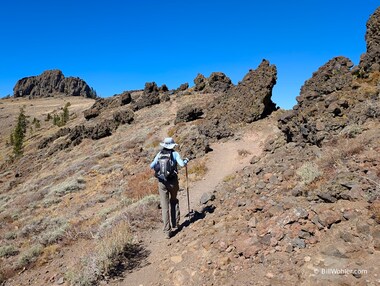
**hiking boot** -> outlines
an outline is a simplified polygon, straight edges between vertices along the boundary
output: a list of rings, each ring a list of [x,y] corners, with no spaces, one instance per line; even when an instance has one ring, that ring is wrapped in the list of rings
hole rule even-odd
[[[170,239],[172,236],[172,232],[166,232],[165,235],[165,239]]]

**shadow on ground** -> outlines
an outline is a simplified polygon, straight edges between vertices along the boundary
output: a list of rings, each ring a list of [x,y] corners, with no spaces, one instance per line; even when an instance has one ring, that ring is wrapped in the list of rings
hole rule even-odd
[[[116,267],[112,271],[110,276],[114,278],[123,276],[126,272],[131,272],[141,268],[147,265],[146,258],[150,255],[150,251],[146,249],[143,245],[139,244],[130,244],[125,247],[123,254],[119,258],[119,262]]]
[[[197,221],[205,218],[207,213],[213,213],[215,209],[215,206],[211,205],[204,207],[200,212],[196,211],[192,211],[185,216],[188,219],[186,220],[185,220],[173,234],[173,236],[174,236],[181,231],[182,231],[183,228],[187,227],[191,224]]]

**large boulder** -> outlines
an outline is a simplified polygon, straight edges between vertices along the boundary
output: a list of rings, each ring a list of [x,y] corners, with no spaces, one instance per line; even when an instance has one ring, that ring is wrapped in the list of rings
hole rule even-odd
[[[206,86],[207,80],[204,75],[203,75],[199,73],[195,79],[194,80],[195,85],[194,88],[195,91],[200,91],[204,90],[204,89]]]
[[[75,77],[64,77],[63,73],[59,70],[48,70],[37,76],[26,77],[18,81],[13,89],[14,93],[14,97],[23,97],[27,96],[32,97],[50,97],[55,95],[76,96],[80,96],[90,98],[95,98],[96,96],[92,89],[88,86],[86,82],[79,78]]]
[[[227,104],[229,112],[228,112],[232,122],[243,122],[250,123],[260,119],[268,115],[272,112],[276,110],[276,105],[271,99],[273,86],[276,84],[277,76],[277,69],[275,65],[270,65],[269,61],[263,60],[256,70],[250,70],[239,84],[233,88],[231,90],[228,94]]]
[[[348,58],[342,57],[336,57],[327,62],[314,73],[311,79],[307,80],[301,88],[300,96],[297,97],[298,104],[292,110],[285,113],[279,118],[279,127],[285,134],[289,142],[302,142],[320,145],[323,140],[340,131],[348,124],[349,107],[353,105],[352,88],[353,77],[350,70],[353,64]]]
[[[229,81],[220,73],[215,73],[208,79],[205,89],[210,86],[210,78],[212,83],[211,86],[218,86],[219,91],[226,91],[209,104],[206,118],[199,126],[199,132],[204,135],[211,138],[219,139],[233,135],[231,125],[241,123],[250,123],[266,116],[276,109],[276,105],[271,100],[273,86],[275,85],[277,77],[277,71],[276,66],[270,64],[267,60],[263,60],[256,70],[250,70],[240,83],[236,86],[230,86]],[[199,86],[202,82],[202,76],[198,75],[196,82]]]
[[[369,72],[380,71],[380,6],[372,15],[368,21],[366,26],[367,28],[365,37],[367,49],[366,53],[362,55],[359,65],[361,72],[365,74]]]
[[[209,78],[205,78],[202,74],[198,74],[194,81],[195,87],[194,85],[194,90],[199,92],[201,91],[204,93],[212,93],[221,92],[223,93],[228,91],[233,85],[230,79],[224,73],[218,72],[213,72],[210,76]]]
[[[133,110],[137,110],[153,105],[158,104],[162,101],[160,101],[159,89],[156,83],[154,82],[147,82],[145,85],[144,91],[143,91],[142,95],[141,95],[133,101]]]
[[[174,124],[175,123],[176,124],[182,122],[188,122],[193,121],[200,118],[203,114],[203,110],[199,107],[192,105],[186,105],[178,110]]]

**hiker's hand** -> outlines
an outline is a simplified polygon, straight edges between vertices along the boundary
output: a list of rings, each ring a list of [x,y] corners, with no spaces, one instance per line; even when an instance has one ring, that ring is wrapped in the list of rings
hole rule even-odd
[[[187,164],[190,160],[187,158],[186,159],[185,157],[184,162],[186,166]]]

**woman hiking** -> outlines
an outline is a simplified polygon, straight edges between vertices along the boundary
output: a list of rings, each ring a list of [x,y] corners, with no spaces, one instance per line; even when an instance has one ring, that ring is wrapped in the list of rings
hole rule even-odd
[[[187,165],[189,159],[182,160],[178,152],[174,151],[174,147],[178,145],[174,141],[172,137],[163,139],[165,140],[159,144],[164,148],[155,156],[154,161],[150,164],[150,168],[155,170],[155,175],[158,179],[158,186],[160,198],[160,202],[162,211],[163,229],[166,238],[169,239],[172,235],[172,230],[178,228],[180,217],[179,203],[177,196],[179,189],[178,174],[177,165],[183,167]]]

